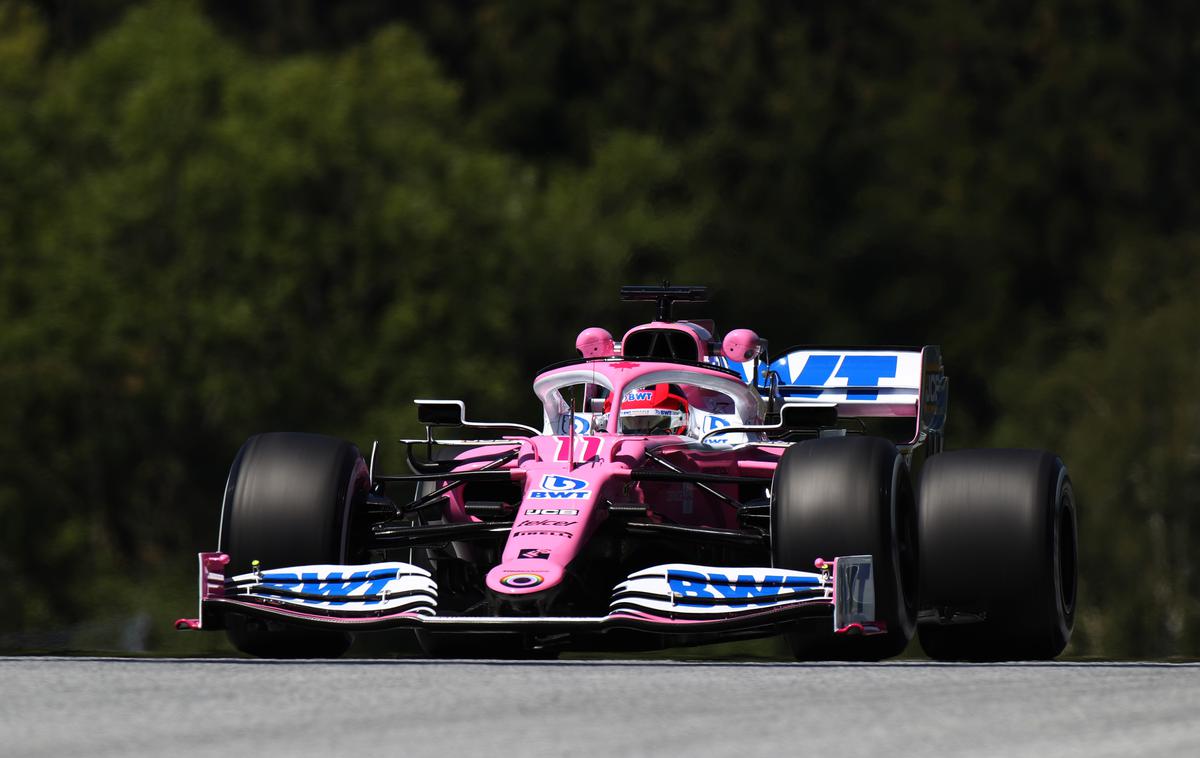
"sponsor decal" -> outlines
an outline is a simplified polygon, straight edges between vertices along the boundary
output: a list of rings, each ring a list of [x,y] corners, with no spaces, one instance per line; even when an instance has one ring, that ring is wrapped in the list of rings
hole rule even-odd
[[[571,539],[575,536],[571,532],[551,530],[529,530],[525,531],[517,531],[512,533],[512,537],[537,536],[551,536]]]
[[[880,379],[896,377],[898,360],[896,355],[836,355],[808,355],[802,370],[787,383],[795,385],[815,386],[824,385],[833,377],[846,379],[847,386],[867,387],[878,386]],[[871,390],[849,391],[846,396],[848,400],[877,400],[879,391]],[[795,392],[797,397],[817,398],[821,391]],[[829,391],[837,391],[838,387],[830,386]]]
[[[377,569],[379,570],[354,572],[343,578],[342,572],[331,572],[325,576],[312,572],[305,572],[299,575],[286,573],[263,573],[261,582],[264,589],[280,589],[303,593],[307,595],[318,595],[332,602],[346,602],[357,599],[361,596],[377,595],[390,581],[397,578],[397,569]],[[323,602],[309,597],[303,602]],[[365,601],[368,603],[379,602],[377,599]]]
[[[625,393],[624,401],[648,401],[652,400],[653,396],[652,390],[646,389],[644,390],[636,390]]]
[[[744,599],[747,605],[764,605],[776,601],[781,594],[788,595],[798,590],[809,589],[819,584],[817,577],[797,576],[767,575],[760,577],[744,574],[732,578],[724,574],[715,572],[707,573],[679,570],[673,570],[668,573],[668,581],[672,594],[683,604],[687,604],[687,598],[708,599]]]
[[[511,573],[499,579],[500,583],[505,586],[513,588],[524,588],[535,587],[544,582],[544,576],[534,573]]]
[[[533,490],[528,494],[530,499],[586,499],[592,497],[592,493],[588,488],[588,483],[583,480],[561,475],[552,474],[544,476],[538,488]]]
[[[580,513],[578,509],[563,508],[559,509],[553,508],[549,509],[531,508],[524,511],[523,516],[532,516],[538,515],[547,516],[556,515],[567,516],[576,516]]]
[[[526,520],[515,525],[518,527],[566,527],[575,525],[577,521],[561,521],[546,519],[538,520]]]
[[[518,554],[518,559],[548,559],[550,552],[548,549],[534,548],[528,548],[524,549],[521,549]]]
[[[714,415],[709,415],[705,421],[705,432],[730,426],[730,422],[727,420]],[[727,435],[719,434],[707,438],[713,442],[722,443],[727,440]]]

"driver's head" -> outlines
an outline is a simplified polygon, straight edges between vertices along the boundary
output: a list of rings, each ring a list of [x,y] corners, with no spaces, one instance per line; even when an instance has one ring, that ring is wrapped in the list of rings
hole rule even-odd
[[[625,434],[651,435],[682,434],[686,431],[688,424],[688,403],[679,387],[675,385],[658,384],[639,389],[628,390],[622,399],[619,416],[619,432]]]

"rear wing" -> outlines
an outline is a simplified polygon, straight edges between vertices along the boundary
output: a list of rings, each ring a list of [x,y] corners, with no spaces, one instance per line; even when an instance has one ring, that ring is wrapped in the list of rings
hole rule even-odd
[[[900,423],[899,429],[911,429],[911,439],[906,431],[898,435],[900,443],[919,444],[934,434],[933,445],[939,448],[945,423],[948,401],[948,379],[945,375],[939,346],[870,348],[862,347],[805,347],[791,348],[759,372],[757,385],[766,399],[771,397],[773,383],[776,397],[790,403],[810,401],[815,403],[835,405],[839,419],[914,419],[911,427]]]

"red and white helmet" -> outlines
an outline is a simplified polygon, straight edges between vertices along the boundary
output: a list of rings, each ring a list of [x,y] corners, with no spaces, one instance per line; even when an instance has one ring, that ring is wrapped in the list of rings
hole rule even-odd
[[[658,384],[640,389],[627,390],[620,407],[618,429],[619,433],[642,435],[684,434],[688,426],[689,404],[678,386],[666,384]]]

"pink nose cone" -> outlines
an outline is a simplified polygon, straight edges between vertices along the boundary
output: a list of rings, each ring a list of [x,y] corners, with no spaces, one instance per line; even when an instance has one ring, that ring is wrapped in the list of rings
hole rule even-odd
[[[761,341],[759,337],[752,329],[736,329],[729,332],[724,338],[722,344],[722,353],[729,359],[738,363],[749,361],[756,357],[761,352]]]
[[[615,355],[615,347],[613,337],[607,330],[597,327],[590,327],[583,330],[576,339],[576,348],[584,358],[606,358]]]

